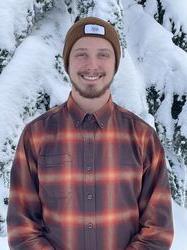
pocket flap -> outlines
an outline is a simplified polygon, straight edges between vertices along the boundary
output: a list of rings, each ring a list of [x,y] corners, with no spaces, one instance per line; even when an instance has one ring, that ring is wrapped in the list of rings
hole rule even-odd
[[[60,166],[64,165],[71,162],[71,156],[68,154],[63,154],[59,155],[60,154],[56,155],[42,155],[40,156],[38,161],[39,165],[44,165],[45,167]]]

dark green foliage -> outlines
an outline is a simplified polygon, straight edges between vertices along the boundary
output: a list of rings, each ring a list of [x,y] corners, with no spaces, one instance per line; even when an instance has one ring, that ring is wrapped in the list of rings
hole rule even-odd
[[[4,204],[7,205],[8,205],[8,198],[6,198],[8,197],[4,198]]]
[[[36,109],[39,110],[44,110],[46,111],[50,109],[50,96],[43,90],[44,91],[40,91],[38,94],[36,105]]]
[[[25,106],[23,107],[23,111],[20,115],[21,119],[26,123],[30,120],[31,117],[35,117],[36,115],[41,114],[48,110],[49,110],[50,101],[50,97],[44,90],[40,90],[37,94],[36,100],[33,99],[28,97],[25,98]],[[5,141],[1,150],[2,154],[7,155],[3,160],[0,160],[0,177],[3,176],[4,182],[6,187],[9,187],[9,182],[10,170],[16,148],[16,142],[15,138],[17,138],[17,135],[12,135],[12,137],[6,137]]]
[[[136,0],[138,4],[143,5],[141,6],[145,7],[146,0]]]
[[[72,5],[72,0],[65,0],[64,2],[67,8],[68,13],[71,14],[72,14],[73,10]]]
[[[5,66],[7,65],[10,60],[12,56],[12,54],[7,50],[5,49],[1,49],[0,47],[0,75],[2,71]]]
[[[183,27],[181,24],[180,27],[179,31],[177,31],[174,21],[170,18],[169,20],[171,24],[171,31],[174,35],[172,39],[172,40],[174,43],[176,45],[183,49],[183,50],[187,52],[187,34],[183,31]]]
[[[175,34],[172,39],[172,40],[174,43],[175,44],[181,48],[185,51],[187,52],[187,34],[183,32],[183,29],[181,25],[180,27],[180,31],[176,34],[173,32]]]
[[[177,119],[182,110],[183,107],[186,102],[186,97],[184,94],[180,99],[179,96],[180,95],[174,94],[173,99],[172,108],[171,112],[172,116],[173,119]]]
[[[69,79],[67,75],[64,70],[63,61],[63,59],[61,55],[59,54],[55,56],[55,67],[59,73],[60,74],[62,75],[63,81],[68,82],[69,84]]]
[[[162,5],[162,1],[161,0],[157,0],[157,11],[154,15],[155,20],[162,25],[163,24],[163,20],[165,12],[165,11]],[[144,7],[146,6],[146,0],[136,0],[136,2]]]
[[[35,23],[43,17],[44,13],[50,10],[54,7],[54,0],[35,0],[33,7],[33,8],[27,10],[26,21],[27,24],[25,29],[24,29],[20,32],[16,32],[15,30],[14,36],[15,34],[16,47],[18,47],[26,37],[30,34]],[[11,52],[5,49],[1,48],[0,49],[0,73],[1,73],[3,69],[8,63],[11,59],[13,55],[13,52]]]
[[[43,12],[46,12],[50,10],[50,9],[54,7],[54,0],[35,0],[38,5],[39,3],[41,7],[41,11]]]
[[[171,194],[173,198],[177,203],[179,205],[181,205],[184,201],[183,202],[184,192],[184,188],[182,187],[183,183],[180,184],[179,181],[178,177],[173,170],[168,170],[169,181],[171,192]],[[172,161],[170,161],[170,166],[173,166]]]
[[[95,2],[92,0],[79,0],[77,3],[77,8],[80,14],[79,15],[80,17],[84,17],[88,16],[89,13],[93,11],[93,9],[95,6]]]
[[[187,139],[181,132],[181,125],[178,124],[178,119],[181,112],[186,102],[186,95],[179,96],[173,92],[173,101],[171,109],[171,115],[173,119],[174,132],[172,140],[168,140],[166,135],[167,129],[157,119],[155,116],[156,122],[156,127],[164,147],[168,149],[168,153],[173,151],[173,155],[172,159],[169,159],[169,155],[167,153],[166,155],[169,160],[170,166],[172,167],[172,171],[169,172],[172,195],[174,199],[179,205],[183,205],[183,201],[185,194],[185,188],[180,179],[181,177],[177,176],[176,172],[174,170],[174,165],[176,169],[181,167],[184,171],[184,167],[187,166]],[[187,34],[185,33],[182,25],[178,28],[175,23],[171,16],[169,19],[170,27],[167,27],[173,34],[172,40],[174,44],[178,46],[182,49],[187,52]],[[150,87],[152,88],[147,89],[147,100],[149,107],[149,112],[154,115],[159,107],[163,99],[165,98],[164,93],[159,93],[154,87]],[[161,0],[157,0],[157,11],[154,15],[154,17],[162,26],[164,21],[165,10],[163,7]],[[147,1],[139,1],[144,7]],[[177,158],[176,162],[172,162],[174,158]]]
[[[164,94],[159,91],[161,90],[157,90],[155,86],[154,85],[146,89],[147,95],[148,96],[146,96],[149,109],[149,113],[153,115],[154,116],[158,109],[160,105],[164,98]]]
[[[187,35],[184,31],[183,27],[181,24],[179,30],[177,30],[175,23],[172,18],[169,18],[169,21],[171,25],[171,29],[169,30],[173,33],[173,37],[172,39],[173,43],[181,48],[185,51],[187,52]],[[157,0],[157,11],[154,15],[154,19],[160,24],[163,25],[164,16],[165,14],[165,10],[163,7],[162,2],[161,0]],[[136,0],[137,3],[142,5],[144,8],[146,5],[146,0]]]
[[[187,52],[187,35],[184,31],[183,27],[181,24],[179,30],[177,30],[175,23],[172,18],[169,18],[169,21],[171,25],[171,27],[170,31],[172,32],[173,36],[172,40],[174,44],[178,46],[183,49],[183,50]],[[165,9],[163,7],[162,2],[161,0],[157,0],[157,11],[154,15],[155,20],[162,25],[163,25],[163,22],[165,13]],[[141,4],[144,8],[146,4],[146,0],[137,0],[137,3]]]
[[[156,21],[162,25],[163,24],[163,20],[165,12],[165,10],[163,8],[162,4],[160,0],[157,0],[157,13],[155,13],[154,17]]]
[[[3,218],[0,214],[0,238],[2,236],[6,236],[5,233],[5,225],[6,221],[5,218]]]
[[[187,97],[184,95],[180,96],[175,94],[173,98],[172,109],[171,111],[172,117],[175,121],[174,131],[173,140],[174,151],[175,151],[177,155],[181,155],[184,160],[185,165],[187,165],[187,138],[184,137],[181,133],[181,127],[182,126],[178,125],[178,119],[181,112],[186,102]]]
[[[4,164],[1,160],[0,162],[0,177],[1,177],[4,166]]]
[[[124,17],[124,12],[121,6],[120,5],[118,6],[114,5],[113,1],[111,4],[109,1],[109,3],[111,6],[112,12],[112,16],[111,20],[109,20],[111,24],[115,27],[119,34],[121,46],[122,48],[123,57],[124,55],[124,51],[127,46],[125,36],[124,23],[123,19]]]
[[[0,160],[0,177],[3,177],[5,187],[7,187],[8,189],[9,186],[10,170],[13,159],[15,153],[16,145],[15,135],[11,137],[13,138],[6,138],[1,150],[3,156],[3,153],[5,156],[7,156]]]
[[[25,106],[23,108],[23,113],[20,115],[24,121],[28,119],[30,118],[28,117],[34,117],[36,113],[42,113],[48,110],[49,110],[50,102],[50,96],[43,90],[42,90],[37,93],[37,97],[36,100],[33,99],[29,97],[25,97]]]
[[[19,33],[15,32],[15,39],[17,44],[16,47],[19,46],[19,45],[32,31],[33,26],[35,22],[35,14],[33,10],[28,9],[27,11],[27,15],[26,19],[27,25],[26,29],[23,30]]]
[[[32,31],[32,29],[37,22],[42,19],[47,11],[51,10],[54,6],[54,0],[35,0],[32,5],[27,11],[25,18],[25,23],[22,30],[16,30],[16,28],[14,32],[15,40],[15,49],[22,43],[24,39],[28,37]],[[8,190],[10,182],[10,171],[12,163],[15,153],[17,143],[23,124],[19,124],[15,125],[18,133],[12,132],[12,135],[4,139],[1,149],[0,170],[0,178],[2,178],[4,183],[4,188]],[[43,113],[49,109],[50,97],[42,88],[34,97],[28,96],[24,98],[25,105],[20,116],[21,119],[25,124],[33,118]],[[11,52],[4,48],[0,48],[0,73],[2,72],[3,68],[7,66],[13,55],[14,51]],[[4,235],[6,234],[5,225],[5,217],[4,219],[0,213],[0,236]],[[4,205],[8,205],[8,198],[3,196],[3,201]]]
[[[181,133],[180,128],[175,127],[174,134],[172,140],[169,140],[166,135],[167,129],[166,127],[162,125],[159,121],[156,121],[156,128],[163,146],[165,149],[165,155],[169,162],[169,164],[172,170],[168,172],[171,190],[171,193],[173,198],[179,205],[183,205],[184,201],[185,186],[184,185],[184,179],[180,179],[182,178],[178,176],[178,171],[185,171],[184,168],[185,168],[184,163],[186,166],[187,162],[187,141],[185,137],[181,136]],[[184,178],[185,178],[185,173],[183,177]]]
[[[187,138],[182,135],[181,132],[181,126],[178,126],[176,123],[175,127],[174,140],[173,138],[174,142],[173,147],[174,145],[174,151],[175,151],[177,155],[181,155],[184,160],[184,163],[187,167]]]
[[[178,124],[178,119],[181,112],[186,102],[186,96],[184,95],[180,97],[176,94],[173,94],[173,100],[171,110],[170,112],[174,122],[174,131],[172,140],[167,138],[167,128],[160,122],[158,117],[157,117],[156,113],[159,108],[165,97],[164,91],[157,90],[155,84],[147,89],[147,102],[149,107],[149,111],[155,118],[155,126],[158,133],[161,141],[165,149],[166,156],[169,162],[171,169],[169,172],[169,178],[171,189],[172,196],[175,201],[180,205],[182,205],[184,201],[184,191],[185,193],[184,185],[184,181],[179,178],[176,171],[177,168],[181,168],[182,171],[184,171],[184,164],[187,165],[187,138],[181,135],[181,128]]]
[[[0,222],[4,222],[5,221],[0,215]]]

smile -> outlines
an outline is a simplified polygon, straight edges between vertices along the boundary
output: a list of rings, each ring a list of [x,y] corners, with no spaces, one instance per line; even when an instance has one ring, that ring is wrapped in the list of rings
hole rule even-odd
[[[82,76],[82,78],[86,80],[93,81],[100,79],[100,76],[97,77],[93,76]]]
[[[93,81],[99,80],[100,78],[104,76],[104,74],[93,75],[81,74],[80,75],[84,80]]]

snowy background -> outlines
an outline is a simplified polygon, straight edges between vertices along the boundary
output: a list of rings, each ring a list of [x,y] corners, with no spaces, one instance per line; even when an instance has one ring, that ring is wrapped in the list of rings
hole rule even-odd
[[[185,193],[187,189],[187,104],[186,100],[187,90],[187,0],[181,0],[174,1],[168,0],[125,0],[121,1],[109,0],[98,1],[29,0],[7,0],[0,2],[0,128],[0,249],[7,250],[6,225],[5,221],[7,209],[9,180],[9,174],[13,157],[19,136],[25,124],[52,107],[61,103],[67,99],[70,89],[69,77],[64,73],[61,55],[66,32],[77,16],[87,16],[92,15],[109,20],[116,26],[121,36],[121,42],[124,53],[112,87],[113,99],[119,104],[134,112],[154,127],[158,133],[165,149],[173,201],[173,211],[175,234],[172,250],[187,250],[187,205]]]

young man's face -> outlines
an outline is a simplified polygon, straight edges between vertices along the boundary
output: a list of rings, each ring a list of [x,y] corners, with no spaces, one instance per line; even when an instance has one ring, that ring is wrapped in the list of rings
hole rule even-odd
[[[112,82],[114,76],[115,68],[115,55],[114,50],[111,44],[106,39],[94,37],[83,37],[78,40],[73,46],[69,58],[69,65],[68,72],[73,86],[72,91],[78,91],[79,95],[83,97],[90,98],[95,98],[104,95],[109,88]]]

